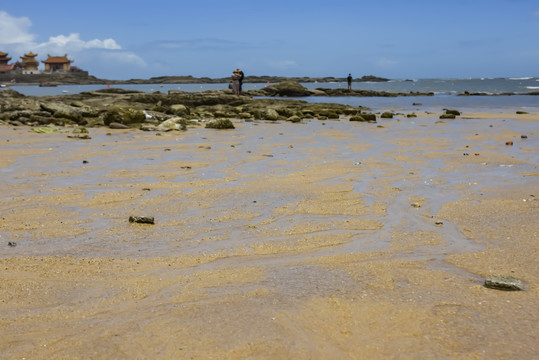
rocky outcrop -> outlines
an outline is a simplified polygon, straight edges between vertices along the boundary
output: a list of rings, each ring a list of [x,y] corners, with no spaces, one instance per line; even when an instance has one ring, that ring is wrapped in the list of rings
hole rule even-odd
[[[284,81],[270,86],[264,87],[261,91],[264,95],[268,96],[281,97],[301,97],[310,96],[311,92],[306,88],[297,82],[291,81]]]
[[[309,119],[338,119],[342,117],[348,118],[357,115],[362,116],[367,120],[376,119],[376,115],[364,113],[365,108],[329,103],[311,103],[296,99],[287,99],[267,97],[263,98],[254,98],[250,96],[236,96],[227,90],[220,91],[190,92],[172,91],[167,94],[158,92],[148,93],[118,89],[105,89],[100,91],[84,92],[79,94],[42,97],[24,96],[12,90],[0,91],[0,121],[16,126],[20,125],[41,126],[52,124],[58,126],[83,126],[87,127],[104,126],[117,129],[136,128],[147,131],[163,131],[186,130],[190,127],[206,123],[209,128],[230,128],[230,119],[245,120],[288,121],[296,123]],[[282,95],[295,95],[304,94],[307,90],[299,84],[287,82],[273,88],[272,93]]]

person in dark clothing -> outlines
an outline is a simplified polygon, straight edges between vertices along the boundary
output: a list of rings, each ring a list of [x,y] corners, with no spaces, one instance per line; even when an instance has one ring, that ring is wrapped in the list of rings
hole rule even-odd
[[[348,86],[348,90],[351,90],[352,86],[352,77],[350,73],[347,78]]]
[[[242,70],[238,69],[237,68],[238,72],[239,76],[240,74],[239,85],[239,92],[241,95],[242,91],[242,87],[244,78],[244,74]]]
[[[232,90],[235,95],[240,95],[241,89],[241,84],[240,79],[242,79],[242,75],[240,74],[241,70],[237,69],[235,71],[234,69],[231,79],[231,86],[230,86]]]

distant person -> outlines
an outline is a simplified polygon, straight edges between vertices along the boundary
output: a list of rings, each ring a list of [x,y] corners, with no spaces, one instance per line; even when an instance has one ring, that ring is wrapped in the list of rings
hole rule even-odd
[[[242,91],[242,87],[244,78],[244,74],[242,70],[238,69],[237,68],[239,75],[240,73],[239,86],[239,92],[241,95]]]
[[[347,78],[348,88],[348,90],[351,90],[352,88],[352,79],[353,79],[350,73]]]
[[[240,74],[241,70],[237,69],[235,69],[231,77],[231,86],[230,86],[232,90],[235,95],[240,95],[241,88],[240,79],[242,79],[242,75]]]

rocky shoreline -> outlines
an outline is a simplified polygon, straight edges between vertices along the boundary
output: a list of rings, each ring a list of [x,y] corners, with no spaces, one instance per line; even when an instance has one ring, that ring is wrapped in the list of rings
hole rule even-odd
[[[163,76],[146,79],[115,80],[109,79],[100,79],[90,75],[85,72],[70,72],[68,73],[36,74],[0,74],[0,84],[9,84],[14,82],[19,85],[39,85],[46,86],[69,85],[110,84],[203,84],[226,83],[230,82],[230,77],[214,78],[206,77],[180,76]],[[285,81],[291,81],[307,83],[317,83],[346,82],[346,78],[326,77],[296,77],[268,76],[265,75],[261,76],[246,76],[243,83],[277,83]],[[355,78],[353,82],[386,82],[391,79],[370,75],[366,75],[359,78]]]
[[[229,119],[301,122],[308,119],[326,120],[347,117],[352,121],[376,122],[377,116],[364,107],[357,107],[332,103],[310,103],[302,100],[285,98],[317,96],[373,96],[386,97],[409,96],[432,96],[434,93],[394,93],[365,90],[329,89],[319,88],[311,91],[295,81],[285,81],[257,90],[246,91],[240,96],[234,96],[230,90],[214,90],[199,92],[188,92],[172,90],[167,94],[159,92],[149,93],[119,89],[106,89],[69,95],[35,97],[23,95],[11,89],[0,90],[0,122],[14,126],[23,125],[37,127],[46,125],[124,128],[137,128],[148,131],[186,130],[188,126],[206,122],[207,126],[222,128],[232,127]],[[388,117],[394,114],[379,114],[378,117]],[[219,121],[208,125],[208,121]]]
[[[344,115],[355,121],[376,122],[376,114],[372,114],[368,108],[328,103],[311,103],[296,99],[282,99],[287,97],[315,96],[325,94],[324,89],[310,90],[295,82],[283,82],[257,91],[247,91],[241,96],[235,96],[228,90],[218,90],[198,92],[171,91],[167,94],[158,92],[148,93],[118,89],[105,89],[77,94],[67,95],[35,97],[23,95],[11,89],[0,91],[0,121],[14,126],[23,125],[38,127],[47,125],[96,127],[105,126],[115,128],[137,128],[150,131],[186,130],[188,126],[198,126],[202,123],[218,120],[221,125],[227,126],[227,119],[258,120],[300,122],[307,119],[337,119]],[[385,94],[380,96],[399,96],[394,94]]]

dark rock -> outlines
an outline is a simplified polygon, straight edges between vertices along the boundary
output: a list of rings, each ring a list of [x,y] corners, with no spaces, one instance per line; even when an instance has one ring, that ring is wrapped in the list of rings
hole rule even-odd
[[[355,116],[351,116],[349,120],[350,121],[366,122],[367,120],[360,115],[353,115]]]
[[[129,222],[132,223],[155,224],[155,222],[154,217],[138,216],[130,216],[129,218]]]
[[[488,288],[497,289],[497,290],[516,291],[524,290],[524,286],[521,281],[513,277],[507,276],[491,276],[485,280],[484,286]]]
[[[109,126],[112,123],[121,123],[122,119],[120,115],[117,111],[112,110],[108,110],[101,115],[101,118],[105,126]]]
[[[235,129],[235,128],[232,122],[228,119],[219,119],[217,120],[212,120],[206,123],[205,128],[220,129]]]
[[[8,242],[8,246],[10,247],[14,247],[17,246],[17,243],[15,242]]]
[[[359,115],[365,119],[365,120],[370,121],[376,121],[376,115],[371,113],[360,113]]]
[[[454,119],[457,117],[453,114],[449,114],[445,113],[439,116],[440,119]]]
[[[76,134],[72,135],[68,135],[67,137],[69,138],[83,140],[91,140],[91,137],[87,134]]]
[[[382,113],[380,117],[383,118],[393,118],[394,114],[390,112],[385,112],[383,113]]]
[[[446,110],[446,114],[451,114],[456,116],[460,116],[462,114],[457,110],[444,109]]]
[[[528,112],[524,111],[516,111],[516,114],[528,114]]]

